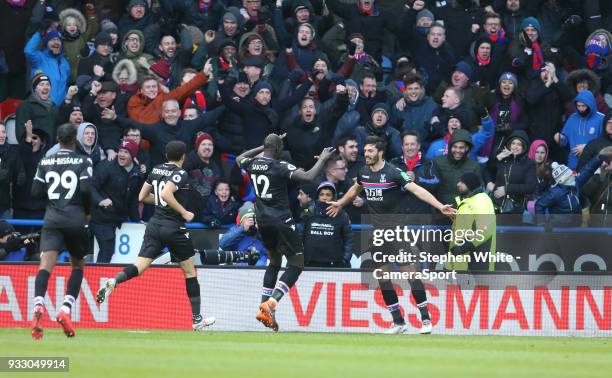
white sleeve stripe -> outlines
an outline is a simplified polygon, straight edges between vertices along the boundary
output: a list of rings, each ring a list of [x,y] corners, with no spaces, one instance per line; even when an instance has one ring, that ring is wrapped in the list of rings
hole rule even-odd
[[[39,181],[45,183],[45,180],[37,176],[34,178],[34,179]]]
[[[91,177],[89,176],[81,176],[80,178],[81,180],[85,179],[89,179]]]

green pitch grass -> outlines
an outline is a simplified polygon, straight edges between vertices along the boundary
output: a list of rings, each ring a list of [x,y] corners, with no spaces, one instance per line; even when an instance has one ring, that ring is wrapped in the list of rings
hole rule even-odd
[[[272,377],[292,378],[297,377],[317,378],[322,377],[419,377],[534,377],[609,377],[612,370],[612,339],[560,338],[530,337],[381,335],[292,333],[264,333],[153,331],[149,333],[137,333],[120,330],[78,330],[75,339],[68,339],[56,328],[46,329],[43,341],[32,341],[28,329],[0,329],[0,356],[69,356],[71,372],[48,375],[44,373],[0,373],[0,376],[25,377],[65,376],[94,378],[139,377],[239,377],[243,378]]]

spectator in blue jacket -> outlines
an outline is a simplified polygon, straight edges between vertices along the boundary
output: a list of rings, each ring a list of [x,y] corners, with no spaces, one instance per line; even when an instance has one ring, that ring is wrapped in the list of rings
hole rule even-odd
[[[43,72],[49,77],[51,84],[51,97],[55,104],[59,107],[62,103],[65,97],[70,77],[70,65],[63,53],[63,44],[60,33],[56,29],[46,33],[43,38],[42,33],[35,33],[29,40],[24,49],[25,56],[31,67],[31,72],[32,78],[38,70]],[[37,49],[42,40],[43,50]]]
[[[587,143],[601,135],[604,115],[597,111],[597,105],[594,95],[588,90],[584,90],[575,97],[574,102],[576,112],[571,115],[567,120],[560,134],[556,133],[554,137],[556,142],[562,147],[569,145],[570,151],[568,159],[568,167],[574,171],[577,167],[579,160]]]
[[[429,96],[425,96],[425,87],[423,79],[417,72],[413,74],[409,74],[403,79],[402,97],[396,101],[391,114],[391,123],[393,126],[400,124],[400,131],[413,131],[417,132],[420,140],[424,140],[427,136],[427,126],[438,106],[436,102]]]
[[[261,236],[258,231],[255,219],[255,208],[253,202],[247,201],[243,205],[239,210],[238,220],[238,224],[232,227],[229,231],[222,235],[219,244],[220,248],[225,251],[239,251],[246,252],[251,246],[259,252],[260,257],[255,266],[267,266],[268,254],[264,246]]]

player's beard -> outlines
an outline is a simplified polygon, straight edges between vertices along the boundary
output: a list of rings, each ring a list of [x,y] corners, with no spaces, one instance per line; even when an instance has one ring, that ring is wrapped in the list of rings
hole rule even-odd
[[[366,165],[372,166],[376,164],[379,160],[379,159],[378,155],[375,155],[368,161],[367,157],[366,160]]]

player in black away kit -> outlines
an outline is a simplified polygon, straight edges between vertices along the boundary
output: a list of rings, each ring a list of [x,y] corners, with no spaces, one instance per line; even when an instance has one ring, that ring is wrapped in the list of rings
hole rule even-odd
[[[269,134],[264,141],[264,145],[246,152],[238,156],[236,160],[239,166],[244,169],[250,174],[257,198],[256,205],[256,215],[258,227],[264,243],[268,251],[270,261],[264,276],[261,303],[256,318],[266,326],[278,332],[278,324],[275,319],[275,314],[277,303],[288,292],[298,279],[304,267],[304,260],[302,240],[296,229],[290,212],[287,185],[289,180],[308,182],[316,178],[321,171],[325,162],[333,154],[334,148],[325,148],[321,153],[315,165],[307,172],[279,159],[283,149],[282,137],[275,134]],[[287,269],[277,282],[283,255],[287,258]],[[262,152],[263,156],[255,157]]]
[[[41,252],[40,267],[35,279],[34,318],[32,337],[37,340],[43,337],[43,330],[39,324],[44,313],[45,297],[50,275],[55,265],[58,253],[66,247],[70,253],[72,269],[64,301],[56,316],[56,321],[61,325],[66,336],[71,337],[76,335],[70,319],[71,309],[78,297],[83,276],[84,258],[89,252],[89,232],[87,226],[86,211],[89,207],[90,185],[92,174],[92,161],[74,152],[76,144],[76,129],[70,125],[66,124],[59,127],[57,131],[57,138],[61,149],[55,154],[41,159],[32,184],[32,196],[42,198],[48,198],[41,235],[40,248]]]
[[[181,168],[185,158],[186,145],[180,141],[170,141],[165,148],[166,158],[168,162],[154,167],[148,177],[139,194],[139,201],[156,205],[154,214],[147,225],[142,246],[135,264],[127,266],[112,279],[107,280],[97,293],[97,301],[101,303],[106,300],[115,287],[119,284],[140,275],[151,265],[152,261],[163,253],[162,249],[166,246],[177,260],[185,275],[186,281],[186,289],[192,310],[192,328],[196,331],[200,331],[215,323],[215,318],[211,317],[204,318],[200,312],[200,288],[197,278],[194,263],[194,249],[185,224],[193,219],[194,214],[184,208],[183,204],[187,203],[188,176],[186,171]]]
[[[342,207],[351,203],[358,194],[364,189],[369,213],[376,228],[381,227],[388,223],[388,215],[401,213],[400,198],[403,194],[403,190],[409,191],[417,197],[448,216],[452,216],[456,211],[449,205],[443,205],[429,192],[413,182],[407,174],[383,159],[385,148],[385,142],[376,136],[366,137],[364,145],[365,166],[361,169],[356,182],[340,200],[331,203],[327,210],[329,216],[335,216]],[[379,285],[386,305],[393,317],[394,325],[385,333],[404,333],[408,329],[401,314],[397,294],[390,280],[378,280]],[[427,306],[427,299],[423,283],[419,280],[412,280],[410,283],[413,296],[421,313],[422,327],[419,333],[426,334],[431,333],[432,327]],[[402,247],[397,243],[385,243],[388,254],[397,254]]]

